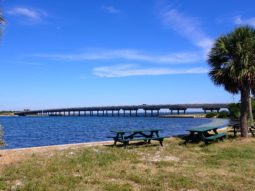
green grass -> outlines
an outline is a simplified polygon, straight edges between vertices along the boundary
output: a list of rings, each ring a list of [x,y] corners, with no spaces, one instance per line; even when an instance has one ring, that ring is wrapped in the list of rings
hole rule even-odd
[[[126,149],[119,147],[112,147],[100,146],[81,149],[51,152],[48,154],[39,154],[33,155],[18,163],[5,167],[0,173],[0,190],[55,190],[104,190],[117,191],[142,190],[146,191],[167,190],[234,190],[238,191],[243,190],[254,190],[255,186],[255,139],[251,138],[247,140],[228,140],[222,143],[217,143],[206,146],[199,144],[190,144],[186,146],[179,144],[183,141],[177,138],[166,140],[164,147],[160,147],[157,143],[150,146],[141,145],[139,146],[131,146]]]

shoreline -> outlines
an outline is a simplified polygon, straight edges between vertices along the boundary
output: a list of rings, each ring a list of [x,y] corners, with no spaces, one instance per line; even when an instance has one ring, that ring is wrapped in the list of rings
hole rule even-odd
[[[31,150],[35,150],[39,148],[43,149],[46,148],[52,149],[57,148],[65,148],[79,146],[87,146],[104,145],[105,143],[109,143],[113,141],[92,141],[94,142],[89,142],[75,143],[54,145],[37,146],[30,147],[18,148],[2,149],[0,149],[0,155],[2,151],[21,151],[29,149]]]
[[[108,143],[112,143],[114,141],[112,140],[106,140],[104,141],[99,141],[85,142],[77,143],[59,144],[53,145],[35,146],[29,147],[17,148],[1,149],[1,146],[0,149],[0,156],[1,158],[1,154],[5,152],[5,151],[12,152],[10,151],[15,151],[19,152],[29,150],[33,151],[37,151],[38,149],[45,150],[45,149],[50,150],[61,150],[69,148],[78,147],[80,148],[81,147],[95,146],[104,145]],[[218,127],[218,130],[221,131],[228,130],[226,129],[230,126],[226,125],[223,127]],[[179,137],[177,136],[181,136],[184,134],[181,134],[177,135],[172,135],[166,138]],[[211,125],[209,122],[207,125]],[[202,126],[204,126],[203,124]]]
[[[83,143],[67,144],[57,145],[43,146],[24,148],[10,149],[0,150],[0,167],[14,163],[33,155],[34,154],[42,154],[47,153],[47,154],[51,152],[61,151],[69,149],[77,149],[89,147],[98,146],[110,145],[113,144],[113,141],[100,141],[98,142],[87,142]]]
[[[179,115],[163,115],[157,116],[160,118],[206,118],[206,115],[204,114],[181,114]]]
[[[61,152],[61,151],[70,149],[71,150],[80,149],[88,147],[92,147],[108,145],[108,146],[113,144],[113,140],[107,140],[103,141],[99,141],[87,142],[75,143],[65,144],[53,145],[37,146],[22,148],[18,148],[0,149],[0,169],[5,166],[14,163],[18,162],[30,157],[34,154],[41,155],[54,155],[55,152]],[[227,124],[223,124],[225,125],[220,127],[219,128],[220,131],[225,131],[228,126]],[[220,124],[216,124],[213,122],[205,124],[202,125],[211,125],[220,126]],[[177,135],[170,136],[166,139],[174,139]]]
[[[89,147],[102,146],[108,146],[113,145],[113,140],[109,141],[108,141],[88,142],[81,143],[67,144],[57,145],[43,146],[24,148],[19,148],[0,150],[0,169],[5,166],[13,163],[18,162],[30,156],[30,157],[34,154],[46,154],[50,156],[51,152],[61,151],[69,149],[73,150],[78,149]],[[226,126],[222,128],[219,128],[219,132],[226,131],[227,131],[228,126]],[[176,136],[171,136],[166,138],[167,140],[176,138]]]

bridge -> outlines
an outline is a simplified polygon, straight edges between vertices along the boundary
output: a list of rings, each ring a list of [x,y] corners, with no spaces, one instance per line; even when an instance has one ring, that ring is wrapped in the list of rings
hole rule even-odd
[[[43,116],[138,116],[138,111],[142,110],[145,116],[159,116],[161,109],[168,110],[172,114],[177,113],[178,115],[182,113],[186,114],[187,109],[202,109],[206,113],[207,111],[214,112],[218,112],[222,109],[229,109],[229,104],[225,103],[221,104],[217,103],[214,104],[174,104],[152,105],[145,105],[147,104],[140,105],[118,106],[107,106],[85,107],[68,108],[56,109],[34,110],[29,111],[15,112],[15,115],[22,116],[34,115]]]

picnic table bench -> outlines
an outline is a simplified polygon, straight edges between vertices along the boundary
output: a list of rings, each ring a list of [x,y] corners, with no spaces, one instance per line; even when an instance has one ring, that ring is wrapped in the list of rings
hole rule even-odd
[[[130,141],[144,141],[147,143],[151,143],[151,140],[154,140],[159,141],[160,145],[163,146],[163,141],[165,137],[160,137],[159,135],[159,131],[163,130],[161,129],[142,129],[138,130],[112,130],[109,132],[116,134],[113,136],[107,137],[109,138],[113,138],[114,142],[114,144],[115,146],[117,142],[119,142],[123,143],[125,147],[129,144]]]
[[[198,127],[200,128],[195,128],[187,130],[190,132],[190,133],[188,137],[186,139],[185,143],[189,143],[187,142],[192,141],[194,142],[197,138],[199,142],[201,140],[205,142],[205,144],[209,144],[207,143],[220,139],[218,140],[223,140],[224,137],[226,137],[226,133],[218,133],[217,131],[218,127]],[[213,134],[211,133],[209,132],[213,132]]]

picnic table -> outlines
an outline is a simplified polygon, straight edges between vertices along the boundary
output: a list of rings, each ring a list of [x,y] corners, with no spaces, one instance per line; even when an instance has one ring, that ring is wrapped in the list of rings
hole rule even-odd
[[[188,143],[190,141],[194,142],[196,140],[200,141],[200,140],[205,142],[205,144],[208,144],[208,142],[218,140],[218,139],[223,140],[223,137],[226,137],[226,133],[218,133],[217,131],[218,127],[201,127],[197,128],[193,128],[188,130],[190,133],[188,137],[186,139],[185,143]]]
[[[234,122],[232,122],[228,125],[231,127],[234,134],[235,137],[239,131],[240,133],[240,122],[238,121]],[[248,132],[252,134],[252,136],[255,136],[255,127],[253,126],[249,126],[248,128]]]
[[[237,132],[240,132],[240,122],[238,121],[239,122],[235,121],[234,122],[230,122],[229,125],[233,130],[234,136],[238,135],[237,134]]]
[[[119,142],[123,143],[125,147],[129,144],[130,141],[138,141],[142,140],[146,142],[147,143],[151,143],[151,140],[154,140],[159,141],[160,145],[163,146],[163,141],[165,137],[161,137],[160,138],[159,133],[162,129],[140,129],[136,130],[111,130],[110,132],[116,135],[113,136],[108,138],[113,138],[114,142],[114,144],[115,146],[117,142]]]

